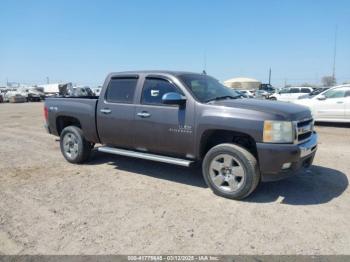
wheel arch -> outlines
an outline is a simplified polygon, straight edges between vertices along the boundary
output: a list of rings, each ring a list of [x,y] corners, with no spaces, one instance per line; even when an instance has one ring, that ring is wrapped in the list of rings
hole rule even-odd
[[[257,148],[255,139],[251,135],[241,132],[232,130],[216,129],[211,129],[203,132],[200,139],[198,156],[202,160],[208,151],[213,147],[219,144],[226,143],[232,143],[240,146],[246,149],[258,160]]]
[[[77,118],[70,116],[61,115],[56,118],[56,126],[57,134],[60,135],[63,129],[68,126],[75,126],[81,128],[82,128],[80,121]]]

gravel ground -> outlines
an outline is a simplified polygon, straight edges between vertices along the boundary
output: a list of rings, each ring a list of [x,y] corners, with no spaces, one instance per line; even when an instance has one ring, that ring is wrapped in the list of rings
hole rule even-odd
[[[60,152],[57,138],[46,134],[43,128],[42,102],[21,104],[0,104],[0,254],[231,254],[350,254],[350,191],[348,187],[350,172],[350,125],[318,125],[316,128],[320,136],[319,150],[312,168],[288,180],[262,184],[246,201],[234,201],[215,196],[206,186],[199,170],[194,168],[188,169],[180,167],[95,152],[90,163],[83,165],[72,165],[65,161]]]

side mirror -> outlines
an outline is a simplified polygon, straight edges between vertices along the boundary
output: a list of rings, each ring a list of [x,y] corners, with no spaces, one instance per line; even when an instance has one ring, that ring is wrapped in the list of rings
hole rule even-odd
[[[165,94],[164,94],[162,98],[162,102],[165,104],[174,105],[182,105],[186,103],[186,98],[180,94],[175,92],[170,92]]]
[[[319,100],[326,100],[326,97],[324,95],[320,95],[316,98]]]

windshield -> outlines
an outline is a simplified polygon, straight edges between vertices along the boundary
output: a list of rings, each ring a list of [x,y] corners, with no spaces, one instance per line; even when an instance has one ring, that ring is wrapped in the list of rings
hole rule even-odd
[[[179,77],[190,90],[197,100],[203,103],[220,98],[238,98],[242,96],[239,93],[232,89],[224,86],[217,80],[211,77],[206,75],[194,74],[184,74],[179,76]]]

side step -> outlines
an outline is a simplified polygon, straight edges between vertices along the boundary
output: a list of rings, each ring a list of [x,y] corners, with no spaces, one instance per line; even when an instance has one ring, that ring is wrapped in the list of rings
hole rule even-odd
[[[184,166],[188,167],[193,161],[165,156],[158,155],[147,153],[140,152],[114,148],[112,147],[102,146],[97,148],[99,152],[100,151],[106,153],[114,154],[119,155],[132,157],[155,161]]]

